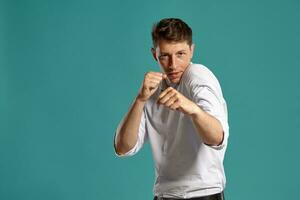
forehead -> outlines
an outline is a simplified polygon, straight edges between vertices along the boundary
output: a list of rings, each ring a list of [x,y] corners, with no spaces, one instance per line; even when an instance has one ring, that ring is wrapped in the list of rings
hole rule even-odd
[[[189,43],[188,45],[187,41],[180,42],[176,42],[172,41],[173,42],[163,40],[159,42],[156,48],[156,50],[160,51],[161,52],[166,52],[170,53],[179,51],[184,50],[189,50],[190,48]]]

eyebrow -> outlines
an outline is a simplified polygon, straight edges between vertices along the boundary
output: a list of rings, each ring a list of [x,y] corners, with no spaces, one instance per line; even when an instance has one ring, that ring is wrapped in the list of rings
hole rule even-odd
[[[169,55],[169,53],[165,52],[160,52],[161,55]],[[175,53],[186,52],[186,50],[185,50],[180,50]]]

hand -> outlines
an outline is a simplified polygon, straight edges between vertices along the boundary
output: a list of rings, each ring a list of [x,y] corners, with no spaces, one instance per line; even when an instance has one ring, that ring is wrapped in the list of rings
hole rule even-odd
[[[158,102],[159,103],[173,110],[178,110],[184,113],[184,114],[191,115],[195,114],[199,108],[198,105],[193,102],[187,98],[175,89],[171,87],[169,87],[166,89],[159,95]]]
[[[137,98],[142,101],[144,101],[148,100],[151,96],[157,89],[159,85],[162,80],[167,78],[168,77],[164,74],[157,72],[147,72],[145,75],[142,86],[140,90]]]

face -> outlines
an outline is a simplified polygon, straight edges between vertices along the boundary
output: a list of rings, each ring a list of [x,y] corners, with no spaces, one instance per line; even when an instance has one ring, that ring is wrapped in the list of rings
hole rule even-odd
[[[186,41],[182,42],[170,42],[162,40],[163,41],[160,41],[156,48],[152,48],[152,53],[155,59],[159,64],[162,69],[167,76],[171,83],[179,83],[184,72],[189,65],[193,55],[194,45],[193,43],[190,47],[189,45]]]

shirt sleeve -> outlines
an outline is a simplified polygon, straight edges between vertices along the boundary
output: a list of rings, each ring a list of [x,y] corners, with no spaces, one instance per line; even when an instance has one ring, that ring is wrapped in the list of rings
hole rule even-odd
[[[138,137],[137,141],[134,147],[130,150],[124,154],[117,154],[115,146],[116,146],[116,140],[117,136],[119,133],[121,124],[122,124],[125,118],[124,116],[124,118],[119,125],[114,136],[114,145],[115,155],[119,157],[127,157],[135,155],[142,147],[144,143],[148,140],[148,136],[146,133],[145,124],[146,126],[145,114],[145,110],[144,110],[141,117],[141,120],[139,128]]]
[[[219,84],[215,83],[202,82],[195,80],[191,82],[191,97],[194,102],[203,110],[209,114],[217,119],[221,123],[223,130],[224,135],[223,140],[221,144],[216,146],[211,145],[207,145],[217,150],[220,150],[224,148],[227,144],[229,133],[227,106],[222,94]]]

